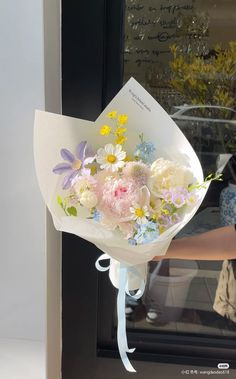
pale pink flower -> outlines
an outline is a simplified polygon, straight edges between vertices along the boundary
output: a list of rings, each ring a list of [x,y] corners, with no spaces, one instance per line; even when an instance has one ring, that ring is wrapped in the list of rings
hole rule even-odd
[[[103,196],[103,192],[105,183],[112,183],[120,178],[119,174],[117,172],[113,172],[106,170],[101,170],[94,175],[94,177],[96,181],[96,190],[97,196],[101,199]]]
[[[131,210],[132,205],[137,203],[143,205],[149,205],[150,196],[147,187],[138,187],[134,180],[129,177],[121,177],[111,174],[96,175],[97,185],[98,203],[96,207],[101,216],[100,223],[112,230],[119,228],[126,238],[130,238],[133,234],[135,226],[135,222]]]
[[[90,174],[87,170],[86,172],[79,176],[73,181],[72,186],[75,192],[78,196],[84,191],[87,190],[91,190],[95,189],[96,183],[97,183],[96,179],[92,176]]]
[[[125,177],[129,177],[133,179],[138,186],[143,186],[147,184],[150,174],[150,169],[148,166],[141,162],[127,162],[123,170],[123,174]]]
[[[138,193],[137,188],[134,181],[130,179],[122,178],[115,179],[109,178],[111,179],[106,179],[102,186],[100,182],[100,186],[99,191],[101,195],[99,198],[99,202],[97,207],[99,211],[103,214],[103,218],[108,218],[111,222],[117,224],[121,222],[129,221],[131,219],[130,208],[133,202],[137,201],[138,197]]]

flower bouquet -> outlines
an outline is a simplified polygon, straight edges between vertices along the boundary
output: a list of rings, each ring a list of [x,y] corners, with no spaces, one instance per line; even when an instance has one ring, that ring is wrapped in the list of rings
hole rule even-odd
[[[117,334],[119,350],[123,363],[128,371],[135,371],[128,359],[127,352],[133,352],[128,348],[125,329],[125,293],[130,295],[130,290],[136,290],[135,298],[141,297],[145,287],[147,264],[155,255],[164,256],[172,239],[195,214],[205,195],[211,178],[204,180],[201,166],[197,157],[190,144],[174,122],[155,100],[132,77],[106,108],[94,123],[82,120],[40,111],[36,111],[35,124],[35,162],[38,179],[42,194],[51,213],[56,229],[77,235],[95,244],[104,254],[96,261],[96,267],[102,271],[109,269],[109,276],[114,286],[118,288],[117,308],[118,314],[118,327]],[[100,262],[108,258],[110,262],[106,268]]]

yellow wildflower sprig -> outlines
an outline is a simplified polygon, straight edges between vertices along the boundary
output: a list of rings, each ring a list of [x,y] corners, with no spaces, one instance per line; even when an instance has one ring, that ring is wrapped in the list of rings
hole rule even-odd
[[[177,209],[172,203],[167,201],[163,199],[162,198],[161,207],[161,215],[171,216],[172,215],[176,213]],[[168,206],[167,208],[165,207]]]
[[[110,112],[105,116],[111,119],[116,119],[117,115],[117,111],[112,111]]]
[[[100,131],[100,135],[105,136],[114,135],[115,139],[115,143],[118,144],[122,145],[127,141],[127,137],[124,135],[127,130],[127,128],[123,126],[126,125],[128,120],[128,115],[126,114],[120,114],[119,115],[117,111],[111,111],[105,116],[108,118],[112,120],[113,120],[114,125],[113,127],[109,125],[105,124],[101,126]]]
[[[109,135],[111,132],[111,127],[107,125],[103,125],[100,129],[100,134],[103,136]]]
[[[126,114],[120,114],[119,116],[118,114],[117,121],[117,125],[120,126],[125,125],[127,123],[128,119],[128,115]]]

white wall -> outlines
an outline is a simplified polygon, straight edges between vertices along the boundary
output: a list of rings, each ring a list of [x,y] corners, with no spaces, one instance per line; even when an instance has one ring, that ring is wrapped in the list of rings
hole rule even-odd
[[[0,2],[0,142],[0,270],[0,337],[43,340],[45,333],[45,272],[46,268],[44,231],[45,225],[45,209],[38,188],[34,171],[33,150],[33,122],[35,108],[44,109],[44,72],[43,49],[43,0],[6,0]]]

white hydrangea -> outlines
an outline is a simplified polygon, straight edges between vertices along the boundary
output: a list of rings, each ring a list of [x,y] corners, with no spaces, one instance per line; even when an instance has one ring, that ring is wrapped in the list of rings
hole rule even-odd
[[[82,192],[83,192],[86,190],[91,190],[96,182],[93,178],[84,176],[79,176],[79,177],[75,183],[73,187],[74,190],[77,195],[80,196]]]
[[[160,158],[152,163],[151,168],[151,173],[148,186],[152,194],[159,196],[161,190],[168,189],[176,187],[182,187],[186,188],[193,183],[194,179],[193,175],[189,168],[178,163]]]
[[[82,205],[87,208],[90,209],[96,206],[98,201],[97,197],[95,193],[89,190],[85,190],[81,195],[80,200],[81,205]]]

